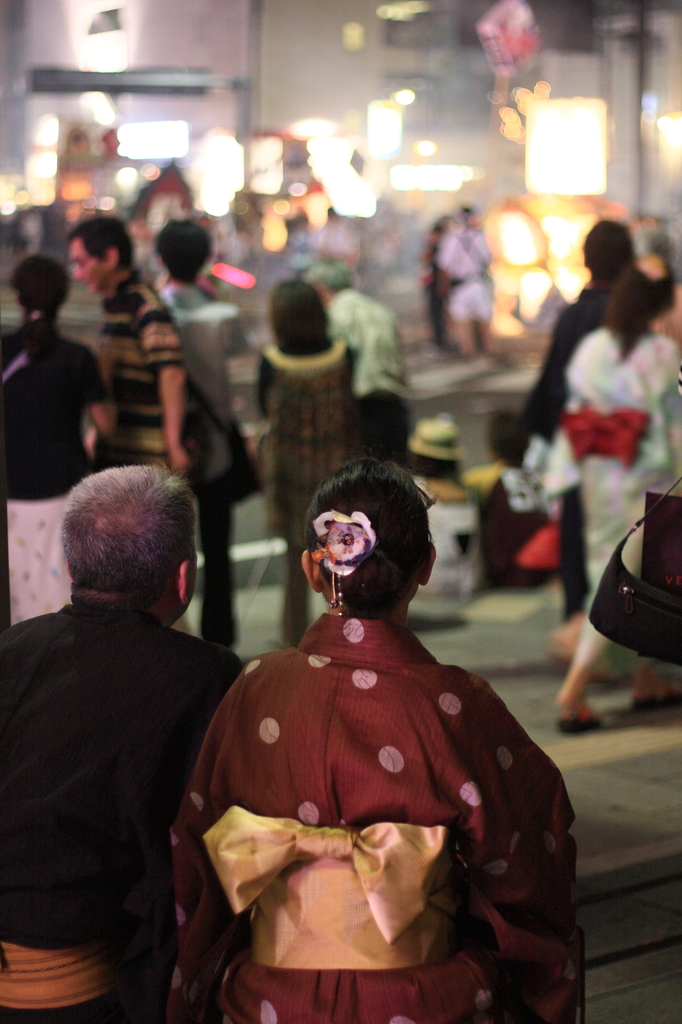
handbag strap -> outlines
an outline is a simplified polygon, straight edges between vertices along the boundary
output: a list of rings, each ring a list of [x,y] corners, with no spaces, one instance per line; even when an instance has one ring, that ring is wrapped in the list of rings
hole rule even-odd
[[[682,481],[682,476],[680,476],[664,494],[660,495],[655,503],[645,513],[641,518],[637,520],[628,533],[625,539],[626,539],[639,528],[647,517]]]

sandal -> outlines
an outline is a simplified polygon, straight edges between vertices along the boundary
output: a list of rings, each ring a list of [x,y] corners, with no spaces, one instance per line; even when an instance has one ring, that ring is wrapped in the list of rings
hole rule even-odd
[[[580,709],[567,711],[563,713],[557,722],[557,729],[561,732],[569,734],[575,734],[584,732],[601,727],[601,719],[587,707],[581,707]]]
[[[667,686],[661,694],[654,696],[643,698],[633,698],[632,707],[632,711],[646,711],[669,707],[679,706],[682,702],[682,691],[675,690],[672,686]]]

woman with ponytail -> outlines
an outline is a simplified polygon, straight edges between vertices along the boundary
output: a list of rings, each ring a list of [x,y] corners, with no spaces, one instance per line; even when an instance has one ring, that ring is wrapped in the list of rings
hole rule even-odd
[[[86,409],[100,433],[112,431],[116,412],[107,399],[93,354],[83,345],[61,338],[56,326],[57,315],[68,293],[68,277],[62,265],[48,256],[32,255],[23,260],[15,269],[10,281],[23,314],[23,324],[17,332],[2,339],[3,380],[7,477],[11,613],[13,623],[60,608],[70,600],[70,585],[60,540],[61,513],[66,494],[88,471],[88,462],[81,435],[83,413]]]
[[[484,680],[454,666],[440,665],[406,626],[408,604],[429,577],[435,554],[429,531],[429,499],[407,472],[393,464],[362,458],[338,470],[318,487],[308,511],[303,569],[313,591],[323,596],[327,609],[292,649],[267,653],[250,661],[220,707],[210,727],[173,831],[179,950],[169,1001],[169,1024],[205,1021],[329,1024],[497,1024],[510,1019],[529,1024],[575,1024],[581,967],[571,890],[575,867],[575,843],[568,831],[574,817],[558,769],[529,738]]]

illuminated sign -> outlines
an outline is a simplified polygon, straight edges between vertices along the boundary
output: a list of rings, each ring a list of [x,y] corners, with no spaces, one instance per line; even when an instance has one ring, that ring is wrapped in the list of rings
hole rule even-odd
[[[408,191],[412,190],[458,192],[464,183],[473,180],[477,180],[485,176],[482,168],[468,166],[450,165],[433,165],[427,164],[418,166],[408,165],[395,165],[390,171],[390,181],[393,188],[398,191]]]
[[[402,143],[402,113],[399,105],[389,101],[374,101],[368,104],[367,123],[367,136],[370,155],[375,158],[382,159],[389,159],[396,156],[400,151]]]
[[[606,104],[601,99],[570,99],[534,100],[528,104],[526,124],[526,187],[530,192],[575,195],[603,194],[606,190]]]
[[[185,121],[160,121],[154,122],[127,123],[117,129],[119,155],[132,159],[161,160],[170,160],[186,156],[189,150],[189,124]]]

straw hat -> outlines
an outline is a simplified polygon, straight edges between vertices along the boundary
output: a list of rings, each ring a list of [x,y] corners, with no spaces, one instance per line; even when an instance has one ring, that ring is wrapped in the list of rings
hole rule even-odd
[[[425,418],[417,421],[414,432],[408,440],[408,448],[413,453],[437,460],[450,461],[455,461],[461,458],[464,450],[458,445],[459,429],[451,416],[443,415],[435,418]]]

